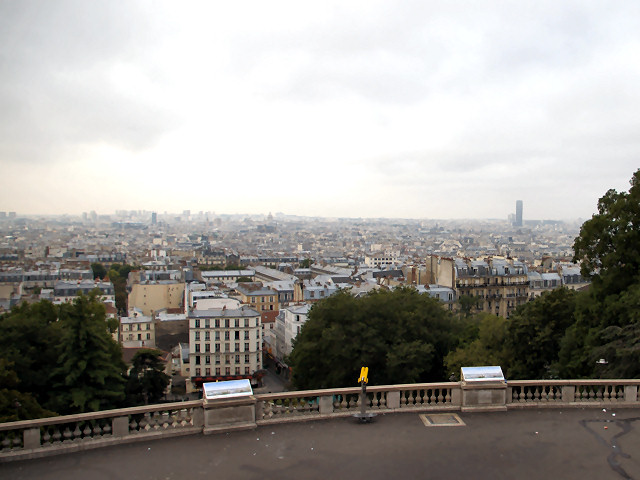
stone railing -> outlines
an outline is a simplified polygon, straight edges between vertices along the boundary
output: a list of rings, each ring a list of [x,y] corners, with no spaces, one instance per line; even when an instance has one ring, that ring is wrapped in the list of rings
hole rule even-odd
[[[203,410],[201,401],[192,401],[113,410],[0,424],[0,461],[15,458],[25,458],[95,448],[109,445],[169,436],[201,433],[203,426]]]
[[[256,395],[256,424],[262,424],[295,421],[332,416],[348,416],[360,411],[360,388],[347,388],[303,391]],[[383,386],[374,386],[367,388],[367,410],[380,413],[416,410],[460,410],[460,387],[458,383],[432,383]]]
[[[601,406],[605,405],[628,406],[640,406],[640,399],[639,392],[640,380],[549,380],[543,381],[517,380],[508,382],[507,393],[507,408],[547,407],[560,406]]]
[[[147,406],[0,424],[0,462],[16,459],[36,457],[172,436],[220,432],[285,422],[294,422],[354,415],[360,411],[360,388],[355,387],[252,395],[244,398],[210,402],[194,401]],[[461,382],[373,386],[366,388],[366,411],[376,413],[414,412],[421,411],[501,411],[524,408],[585,407],[640,407],[639,380],[552,380],[489,382],[471,385]]]

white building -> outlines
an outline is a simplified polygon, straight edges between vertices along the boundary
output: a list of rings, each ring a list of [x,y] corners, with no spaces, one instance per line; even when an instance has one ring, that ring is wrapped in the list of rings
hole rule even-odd
[[[120,317],[120,343],[125,348],[134,348],[138,347],[155,348],[155,330],[152,317],[141,315],[136,315],[129,317]]]
[[[260,320],[260,313],[247,307],[232,309],[225,308],[204,310],[194,310],[189,313],[189,358],[191,381],[194,385],[200,386],[202,382],[248,378],[252,378],[255,372],[262,369],[262,354],[261,350],[262,340]]]
[[[302,326],[306,323],[311,305],[305,304],[301,305],[295,305],[282,309],[276,320],[276,330],[275,328],[276,344],[275,355],[278,359],[282,359],[292,351],[293,341],[300,332]]]

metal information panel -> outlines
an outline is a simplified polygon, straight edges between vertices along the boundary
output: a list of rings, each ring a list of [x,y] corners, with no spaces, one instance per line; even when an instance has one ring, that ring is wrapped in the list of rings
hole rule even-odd
[[[203,383],[204,400],[208,400],[223,399],[236,397],[249,396],[253,394],[252,388],[249,379],[242,379],[240,380],[236,380],[216,382]]]
[[[479,367],[461,367],[461,380],[467,382],[476,382],[499,381],[504,382],[505,380],[503,373],[500,366],[483,366]]]

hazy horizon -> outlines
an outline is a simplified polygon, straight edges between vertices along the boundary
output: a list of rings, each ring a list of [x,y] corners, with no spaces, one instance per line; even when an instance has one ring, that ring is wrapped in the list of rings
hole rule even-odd
[[[293,1],[232,3],[145,1],[24,0],[0,3],[0,210],[36,215],[127,210],[130,204],[152,212],[198,210],[221,212],[287,212],[292,215],[332,218],[501,219],[515,212],[515,200],[524,200],[524,219],[588,219],[597,210],[597,200],[611,188],[625,192],[640,160],[640,63],[636,60],[640,36],[640,2],[542,1],[529,4],[497,2],[325,2],[313,5]]]

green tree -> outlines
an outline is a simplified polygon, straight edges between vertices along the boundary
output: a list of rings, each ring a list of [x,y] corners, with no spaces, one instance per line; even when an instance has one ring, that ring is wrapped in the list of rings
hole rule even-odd
[[[164,365],[161,358],[162,354],[161,350],[147,349],[142,349],[135,354],[129,374],[126,388],[127,402],[132,405],[140,405],[144,404],[155,403],[161,400],[171,378],[164,371]]]
[[[13,364],[4,359],[0,359],[0,423],[54,416],[55,414],[42,408],[30,393],[25,393],[17,390],[20,381],[16,373],[12,368]]]
[[[640,304],[640,169],[632,175],[630,192],[607,191],[598,201],[598,213],[585,223],[574,243],[574,261],[580,261],[582,274],[593,278],[588,294],[576,306],[575,323],[568,328],[561,344],[559,367],[560,375],[568,377],[598,377],[604,371],[620,373],[634,371],[636,367],[628,362],[633,362],[633,355],[615,355],[615,362],[600,356],[606,351],[613,355],[611,346],[615,345],[624,352],[630,353],[634,347],[633,339],[629,335],[640,321],[638,311]],[[609,362],[605,370],[595,362],[601,357]]]
[[[584,295],[566,288],[558,288],[552,291],[544,293],[533,301],[521,306],[510,316],[505,343],[509,358],[507,367],[509,378],[516,379],[538,379],[558,376],[558,366],[560,346],[567,329],[575,323],[575,312],[577,304]]]
[[[631,285],[640,283],[640,168],[634,174],[630,182],[631,186],[629,192],[618,192],[612,189],[598,200],[598,212],[582,225],[580,232],[574,243],[574,261],[581,262],[581,269],[583,276],[590,276],[598,293],[603,296],[623,291]]]
[[[44,300],[33,304],[22,303],[0,317],[0,356],[7,364],[11,364],[11,370],[16,374],[18,381],[12,388],[21,392],[30,394],[41,405],[47,405],[51,396],[51,384],[50,380],[58,358],[58,346],[61,340],[62,333],[61,324],[57,322],[59,308],[48,301]]]
[[[310,268],[312,263],[313,263],[312,259],[308,258],[306,258],[300,262],[300,268]]]
[[[379,290],[357,299],[345,291],[341,291],[315,304],[309,314],[309,318],[296,339],[292,353],[287,360],[293,371],[292,381],[298,389],[355,386],[360,367],[368,365],[371,384],[387,384],[442,380],[444,376],[443,358],[455,342],[457,332],[451,315],[437,300],[408,288],[399,288],[393,291]]]
[[[461,367],[470,366],[490,366],[497,365],[505,368],[509,358],[505,346],[505,341],[507,336],[508,320],[502,317],[486,313],[481,313],[476,315],[467,317],[465,323],[466,331],[475,335],[468,339],[455,350],[449,353],[445,358],[445,363],[448,373],[458,379]]]
[[[461,315],[468,318],[475,310],[478,306],[479,301],[478,298],[470,295],[462,295],[458,297],[457,302],[459,309]]]
[[[104,279],[107,275],[107,271],[105,267],[100,263],[91,263],[91,267],[93,274],[93,278],[96,279]]]
[[[121,315],[126,315],[128,298],[127,289],[127,282],[129,273],[138,267],[126,264],[113,264],[108,273],[108,277],[114,286],[116,307]]]
[[[81,295],[71,304],[60,305],[59,319],[62,329],[62,336],[59,348],[58,366],[54,369],[52,382],[54,395],[48,406],[59,413],[77,413],[114,408],[121,405],[125,396],[125,368],[120,347],[109,334],[104,305],[99,302],[94,292],[87,296]]]

